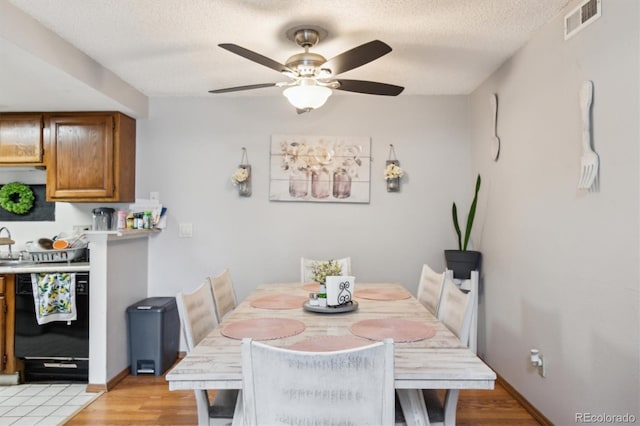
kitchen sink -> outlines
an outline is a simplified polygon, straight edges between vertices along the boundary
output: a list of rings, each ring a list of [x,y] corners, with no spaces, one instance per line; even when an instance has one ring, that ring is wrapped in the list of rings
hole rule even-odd
[[[17,266],[24,266],[34,264],[36,263],[30,260],[8,259],[0,259],[0,267]]]

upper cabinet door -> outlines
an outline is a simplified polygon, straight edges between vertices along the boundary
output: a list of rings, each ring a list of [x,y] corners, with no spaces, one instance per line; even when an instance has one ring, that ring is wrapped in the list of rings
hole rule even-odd
[[[42,114],[18,114],[4,113],[0,115],[0,165],[43,165],[43,118]]]
[[[47,201],[96,201],[119,202],[134,200],[135,174],[135,120],[118,113],[78,113],[73,115],[53,115],[47,118],[50,138],[47,156]]]

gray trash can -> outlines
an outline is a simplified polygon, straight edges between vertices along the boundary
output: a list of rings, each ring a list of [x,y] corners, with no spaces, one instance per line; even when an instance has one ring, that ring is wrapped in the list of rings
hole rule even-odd
[[[179,344],[179,330],[180,324],[175,297],[153,297],[142,300],[127,308],[128,336],[129,358],[131,372],[134,376],[143,373],[161,375],[174,363],[178,356]]]

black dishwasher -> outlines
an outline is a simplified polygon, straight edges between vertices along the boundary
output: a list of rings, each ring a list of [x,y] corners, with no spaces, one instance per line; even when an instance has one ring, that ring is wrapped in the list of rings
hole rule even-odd
[[[88,382],[89,344],[89,272],[76,272],[76,305],[77,319],[73,321],[57,321],[39,325],[36,319],[31,274],[16,274],[15,321],[15,356],[23,361],[25,367],[24,378],[25,382],[48,381]]]

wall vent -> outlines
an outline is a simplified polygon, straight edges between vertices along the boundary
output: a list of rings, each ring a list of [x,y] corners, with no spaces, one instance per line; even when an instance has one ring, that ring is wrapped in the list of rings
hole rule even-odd
[[[578,6],[565,16],[564,23],[564,36],[565,40],[570,38],[596,20],[601,16],[601,0],[584,0]]]

